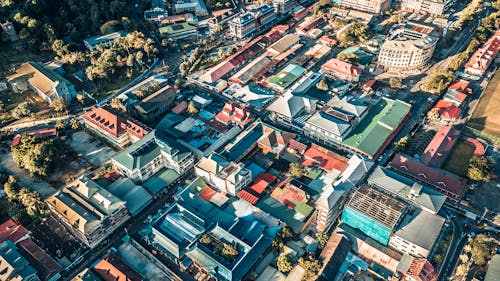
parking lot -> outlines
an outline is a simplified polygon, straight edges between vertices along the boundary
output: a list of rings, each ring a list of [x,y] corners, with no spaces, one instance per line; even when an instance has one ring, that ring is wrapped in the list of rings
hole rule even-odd
[[[113,156],[116,152],[100,140],[95,139],[95,138],[83,131],[80,131],[73,133],[70,144],[72,148],[86,160],[86,161],[95,166],[101,166]]]

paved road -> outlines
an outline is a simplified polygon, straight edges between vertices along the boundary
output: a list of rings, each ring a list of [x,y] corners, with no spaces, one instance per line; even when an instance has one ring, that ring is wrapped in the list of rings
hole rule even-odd
[[[65,120],[70,119],[76,117],[76,115],[66,115],[68,116],[57,117],[40,120],[32,121],[21,123],[14,124],[5,126],[5,127],[0,128],[0,131],[17,130],[22,129],[29,128],[41,125],[45,125],[48,123],[54,122],[58,120]]]

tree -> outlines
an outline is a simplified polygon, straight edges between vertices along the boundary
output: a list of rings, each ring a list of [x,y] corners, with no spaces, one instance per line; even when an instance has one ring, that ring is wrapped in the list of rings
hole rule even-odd
[[[467,272],[467,265],[465,264],[459,264],[461,265],[457,266],[456,271],[456,275],[461,276],[465,275]]]
[[[189,114],[194,115],[199,111],[196,106],[194,102],[195,101],[190,101],[188,105],[188,106],[187,110]]]
[[[11,111],[11,115],[16,119],[20,119],[24,117],[28,116],[32,113],[32,109],[31,104],[28,103],[28,102],[25,102],[21,103],[15,108]]]
[[[73,130],[78,130],[80,128],[80,124],[75,118],[71,118],[73,119],[70,119],[70,125]]]
[[[290,163],[289,168],[289,174],[294,177],[296,178],[300,178],[305,174],[305,170],[303,166],[302,166],[300,162],[293,162],[295,163]]]
[[[76,97],[77,101],[81,103],[83,103],[83,102],[85,99],[85,95],[82,93],[78,93]]]
[[[395,143],[395,147],[394,148],[395,152],[399,152],[405,150],[409,142],[409,137],[407,136],[405,136]]]
[[[235,259],[239,254],[239,252],[236,246],[236,245],[228,243],[222,243],[222,249],[221,253],[225,258],[230,260],[231,261]]]
[[[440,94],[443,90],[447,88],[455,78],[455,76],[452,71],[446,70],[439,70],[432,72],[429,78],[422,84],[422,90],[429,93],[434,94]]]
[[[62,40],[58,39],[52,43],[52,50],[60,57],[62,57],[68,54],[69,52],[69,50],[68,45],[64,44],[64,43]]]
[[[289,272],[293,267],[293,265],[291,259],[288,255],[285,254],[281,254],[277,259],[277,268],[280,272],[285,273]]]
[[[277,233],[272,243],[272,246],[275,250],[280,251],[283,247],[286,242],[290,240],[295,238],[295,234],[291,228],[287,225],[286,224],[282,226],[282,227]]]
[[[213,239],[209,234],[205,233],[205,235],[204,233],[200,239],[200,243],[207,245],[212,243],[213,241]]]
[[[66,128],[66,124],[61,120],[57,120],[55,124],[55,128],[59,130],[64,130]]]
[[[483,156],[474,156],[470,159],[467,173],[467,177],[472,180],[477,181],[482,181],[487,182],[491,179],[491,175],[493,167],[493,161],[491,158]]]
[[[466,254],[461,254],[459,257],[460,261],[463,263],[467,263],[469,260],[469,256]]]
[[[357,22],[353,22],[350,26],[345,29],[339,36],[339,40],[341,44],[345,46],[351,44],[358,44],[364,42],[368,37],[368,27],[366,24]]]
[[[337,57],[337,59],[353,64],[356,64],[359,60],[359,56],[353,53],[340,53]]]
[[[303,280],[312,280],[317,274],[321,269],[322,266],[320,262],[311,255],[307,255],[305,259],[304,257],[299,258],[298,263],[305,271],[305,273],[303,277]]]
[[[54,111],[58,112],[62,112],[66,110],[66,103],[64,99],[60,98],[53,100],[50,106],[54,109]]]
[[[432,109],[427,113],[427,118],[430,120],[436,120],[438,119],[440,115],[438,109],[434,109],[436,108]]]
[[[111,100],[110,105],[111,107],[116,109],[123,110],[125,107],[122,101],[119,97],[115,97]]]
[[[492,251],[494,246],[492,242],[490,241],[489,237],[483,234],[479,234],[474,238],[470,244],[471,246],[471,255],[474,264],[480,266],[484,265],[490,260]]]
[[[322,79],[316,84],[316,88],[323,91],[329,91],[329,87],[327,83],[324,79]]]
[[[327,233],[321,232],[316,234],[316,239],[318,243],[318,249],[323,249],[326,245],[330,237]]]
[[[43,214],[46,208],[46,206],[39,193],[37,192],[33,192],[25,188],[23,188],[19,191],[18,196],[18,200],[22,203],[25,208],[27,214],[31,216],[40,215],[38,214]]]
[[[8,207],[7,212],[10,218],[18,222],[21,217],[25,214],[25,210],[23,205],[21,203],[17,202],[14,202]]]
[[[15,199],[17,196],[17,192],[16,185],[12,183],[8,182],[7,181],[4,185],[4,191],[6,195],[9,199]]]
[[[389,80],[389,84],[391,88],[396,89],[400,89],[404,88],[404,86],[401,79],[397,77],[391,77]]]

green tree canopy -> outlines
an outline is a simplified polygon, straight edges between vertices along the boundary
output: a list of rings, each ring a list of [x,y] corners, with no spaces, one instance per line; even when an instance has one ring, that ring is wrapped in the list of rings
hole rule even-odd
[[[277,259],[277,269],[281,272],[286,273],[290,271],[293,267],[293,265],[291,259],[288,255],[285,254],[281,254]]]
[[[477,181],[482,181],[487,182],[490,180],[493,167],[493,161],[491,158],[483,156],[474,156],[470,159],[467,173],[467,177],[472,180]]]
[[[295,163],[290,163],[289,168],[289,174],[294,177],[296,178],[300,178],[305,174],[305,170],[301,163],[299,162],[293,162]]]

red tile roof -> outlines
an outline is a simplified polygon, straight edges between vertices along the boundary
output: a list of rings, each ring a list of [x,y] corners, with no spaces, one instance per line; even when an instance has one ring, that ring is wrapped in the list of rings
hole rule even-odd
[[[14,243],[16,243],[24,238],[27,238],[29,234],[29,231],[21,225],[20,225],[11,219],[9,219],[0,225],[0,243],[2,243],[8,240],[9,240]]]
[[[472,92],[472,90],[469,86],[469,81],[461,79],[460,80],[453,82],[448,88],[449,90],[453,90],[462,92],[467,94],[471,94]]]
[[[27,239],[22,241],[17,244],[25,253],[27,253],[26,257],[30,263],[37,271],[41,276],[43,280],[47,280],[63,270],[63,268],[58,264],[46,253],[37,245],[30,239]]]
[[[362,69],[349,63],[336,59],[333,58],[328,61],[322,65],[321,69],[328,71],[338,74],[342,76],[347,76],[351,78],[355,78],[361,74],[362,70]]]
[[[142,276],[135,271],[112,254],[108,254],[107,256],[94,266],[93,270],[105,281],[139,281],[143,280]]]
[[[408,156],[398,153],[394,157],[390,164],[392,168],[399,171],[404,174],[426,183],[434,187],[453,200],[457,200],[463,196],[466,190],[466,180],[453,174],[437,168],[428,167],[418,160]]]
[[[215,190],[210,187],[206,186],[199,194],[199,196],[203,199],[208,202],[210,202],[210,200],[218,193]]]
[[[460,135],[460,131],[453,128],[453,126],[442,126],[435,135],[424,151],[420,159],[424,164],[435,167],[441,167],[448,155],[454,147],[456,141]]]
[[[188,107],[188,103],[186,101],[182,101],[171,110],[173,113],[180,114],[184,112],[187,108]]]
[[[500,31],[497,31],[483,46],[476,51],[466,64],[466,68],[472,68],[484,72],[495,58],[500,50]]]
[[[474,155],[479,156],[484,155],[485,151],[484,145],[476,139],[474,138],[469,137],[465,137],[465,140],[473,145],[474,145],[475,149],[473,153]]]
[[[238,197],[254,205],[258,202],[259,198],[249,192],[244,189],[242,189],[237,193],[237,197]]]
[[[272,183],[276,180],[278,180],[276,176],[266,172],[261,174],[254,179],[254,182],[252,186],[250,186],[250,189],[260,194]]]
[[[436,281],[438,276],[436,269],[433,266],[429,261],[423,258],[415,258],[410,265],[410,266],[405,274],[408,275],[412,276],[414,278],[418,277],[419,279],[416,280],[427,281]]]
[[[288,143],[288,149],[294,150],[301,154],[305,152],[307,148],[307,145],[304,144],[295,140],[296,139],[290,139]]]
[[[112,136],[117,137],[126,132],[135,136],[141,138],[148,133],[151,129],[135,120],[126,118],[118,115],[110,106],[106,105],[100,107],[95,107],[89,112],[83,115],[83,118],[89,122],[95,125],[105,132],[112,135]]]
[[[241,108],[235,103],[226,103],[221,111],[215,116],[216,120],[226,125],[230,122],[243,126],[249,123],[252,119],[249,115],[249,110],[246,108]]]
[[[55,128],[43,128],[45,129],[41,129],[24,132],[21,134],[16,134],[12,141],[12,146],[15,146],[19,144],[22,138],[22,136],[33,136],[37,138],[43,138],[56,137],[57,135],[57,129]]]
[[[306,159],[302,164],[306,167],[320,167],[326,171],[330,171],[334,169],[338,171],[342,171],[346,168],[348,159],[327,149],[317,145],[313,144],[305,153],[304,155]]]
[[[326,45],[331,47],[335,46],[338,42],[338,41],[334,36],[328,35],[324,35],[317,41],[319,42]]]
[[[441,120],[446,121],[453,121],[459,118],[461,113],[461,109],[459,108],[452,102],[451,101],[439,100],[433,108],[438,110],[440,117]]]

